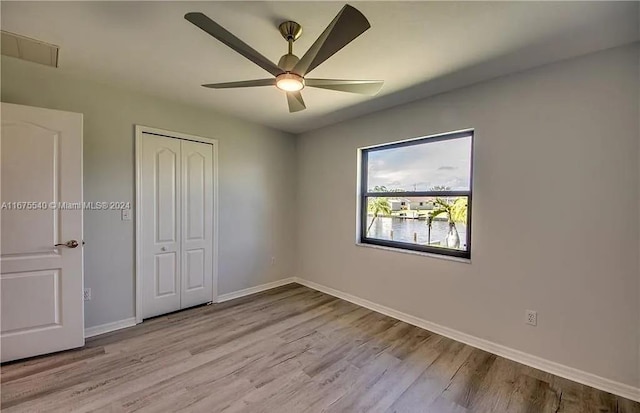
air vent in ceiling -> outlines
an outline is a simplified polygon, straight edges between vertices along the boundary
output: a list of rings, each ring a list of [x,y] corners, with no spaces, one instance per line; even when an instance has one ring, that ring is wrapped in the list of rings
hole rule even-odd
[[[58,46],[53,45],[40,41],[5,31],[1,31],[1,51],[2,55],[10,56],[29,61],[54,67],[58,67],[58,54],[59,50]]]

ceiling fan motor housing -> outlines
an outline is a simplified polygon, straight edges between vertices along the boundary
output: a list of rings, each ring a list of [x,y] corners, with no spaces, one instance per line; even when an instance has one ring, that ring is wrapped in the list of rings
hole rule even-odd
[[[277,66],[279,67],[286,72],[291,72],[291,71],[295,66],[299,60],[299,58],[295,55],[291,53],[290,53],[283,55],[280,59]]]

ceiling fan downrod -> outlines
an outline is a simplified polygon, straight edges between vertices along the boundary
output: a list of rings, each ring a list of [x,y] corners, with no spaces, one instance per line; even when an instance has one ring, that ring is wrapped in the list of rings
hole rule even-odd
[[[288,53],[282,56],[279,61],[278,66],[289,73],[300,59],[293,54],[293,43],[302,35],[302,27],[299,23],[292,21],[287,21],[279,24],[279,30],[284,39],[288,42]]]

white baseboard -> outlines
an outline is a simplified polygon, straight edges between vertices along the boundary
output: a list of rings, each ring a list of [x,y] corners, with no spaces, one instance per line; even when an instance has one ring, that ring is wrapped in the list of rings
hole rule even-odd
[[[136,321],[135,317],[126,319],[91,327],[85,328],[84,333],[85,338],[87,338],[106,333],[136,325]]]
[[[483,339],[425,320],[419,318],[344,292],[310,281],[294,277],[294,282],[350,302],[407,323],[438,334],[519,363],[562,377],[582,384],[636,401],[640,401],[640,389],[623,383],[618,382],[548,360]]]
[[[219,303],[242,297],[260,292],[278,287],[295,282],[295,277],[291,277],[272,282],[244,289],[229,293],[223,294],[218,296],[217,301]]]

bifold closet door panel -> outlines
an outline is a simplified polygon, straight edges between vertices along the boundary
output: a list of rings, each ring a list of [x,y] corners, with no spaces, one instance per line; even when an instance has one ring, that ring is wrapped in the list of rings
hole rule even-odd
[[[181,181],[182,161],[180,140],[144,133],[142,141],[142,159],[140,172],[141,214],[140,218],[142,239],[141,267],[142,279],[143,319],[181,309],[181,235],[182,182]]]
[[[213,264],[212,260],[213,250],[213,146],[209,144],[183,140],[181,144],[182,186],[182,269],[181,307],[185,308],[212,301],[213,287],[212,276]]]

